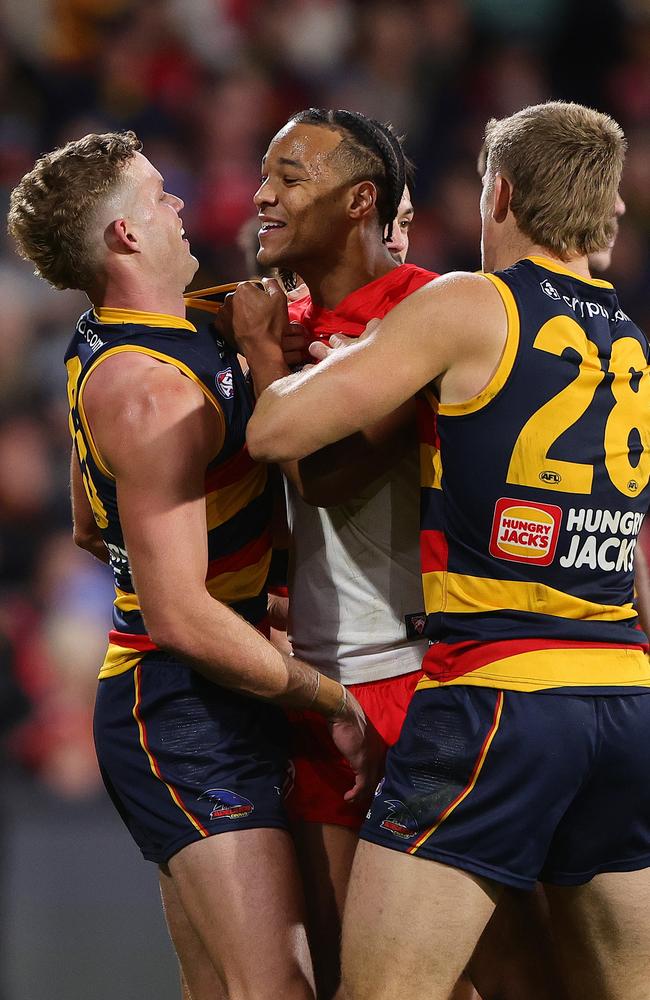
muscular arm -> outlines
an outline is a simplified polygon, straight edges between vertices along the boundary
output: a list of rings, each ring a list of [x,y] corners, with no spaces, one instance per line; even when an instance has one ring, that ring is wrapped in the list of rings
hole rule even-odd
[[[83,484],[81,470],[74,446],[71,453],[70,472],[72,517],[73,523],[73,539],[75,544],[89,552],[104,563],[109,563],[109,556],[94,518]]]
[[[507,325],[506,310],[495,287],[481,275],[456,273],[439,278],[400,303],[371,332],[344,350],[336,351],[312,370],[276,380],[261,394],[248,429],[248,443],[251,454],[260,460],[285,462],[300,458],[379,421],[402,405],[422,387],[437,378],[442,403],[467,401],[484,388],[497,366],[505,344]]]
[[[414,403],[410,400],[377,423],[298,461],[282,463],[282,470],[306,502],[316,506],[328,506],[341,503],[357,495],[367,484],[380,477],[400,459],[414,438],[413,422],[415,415]],[[257,397],[276,380],[290,374],[283,348],[283,334],[289,329],[285,296],[275,282],[266,282],[267,292],[243,282],[232,297],[232,318],[238,343],[246,355]]]
[[[234,611],[212,598],[204,586],[208,560],[204,482],[205,468],[219,447],[220,427],[217,412],[198,387],[171,367],[138,354],[124,354],[105,360],[90,377],[84,393],[85,410],[102,458],[115,477],[122,527],[140,605],[151,639],[159,646],[191,661],[197,670],[217,683],[280,703],[304,707],[311,704],[325,714],[334,714],[341,703],[342,690],[338,684],[320,677],[310,667],[279,652]]]

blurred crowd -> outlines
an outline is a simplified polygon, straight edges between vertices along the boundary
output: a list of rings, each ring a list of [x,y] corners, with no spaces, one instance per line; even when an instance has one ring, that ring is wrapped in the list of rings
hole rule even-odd
[[[613,113],[625,128],[630,148],[621,192],[626,203],[611,275],[627,311],[650,333],[650,2],[644,0],[394,0],[25,0],[5,6],[0,18],[0,197],[5,215],[9,191],[40,153],[87,132],[134,128],[170,190],[185,199],[184,226],[201,264],[195,287],[248,276],[240,230],[253,213],[252,200],[268,140],[292,113],[306,106],[347,107],[393,123],[406,137],[406,147],[417,168],[410,260],[437,271],[479,268],[478,178],[475,166],[485,120],[552,97],[577,100]],[[69,452],[63,354],[77,316],[87,305],[83,295],[50,291],[15,254],[4,234],[0,241],[0,725],[11,759],[66,797],[94,794],[99,783],[91,743],[92,698],[110,617],[111,586],[106,568],[71,544],[68,493]]]

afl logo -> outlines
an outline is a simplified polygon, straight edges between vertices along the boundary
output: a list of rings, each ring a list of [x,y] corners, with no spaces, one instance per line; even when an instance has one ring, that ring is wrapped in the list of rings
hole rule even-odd
[[[234,397],[234,389],[232,369],[228,367],[216,374],[215,381],[217,389],[222,396],[227,399],[230,399]]]
[[[561,477],[558,473],[548,470],[544,470],[539,474],[539,478],[542,482],[550,484],[559,484],[561,481]]]

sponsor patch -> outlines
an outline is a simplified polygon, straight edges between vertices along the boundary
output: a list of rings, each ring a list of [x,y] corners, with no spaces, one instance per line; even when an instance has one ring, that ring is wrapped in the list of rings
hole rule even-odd
[[[559,506],[537,503],[533,504],[510,498],[500,498],[495,506],[489,550],[492,556],[510,561],[548,565],[553,561],[558,540],[562,517],[562,510]]]
[[[539,283],[543,292],[549,297],[555,300],[560,300],[560,295],[557,290],[551,282],[547,279]]]
[[[229,399],[234,398],[234,387],[232,369],[228,367],[216,374],[215,381],[217,389],[224,398]]]
[[[249,815],[254,809],[254,805],[250,800],[227,789],[213,788],[205,791],[199,798],[211,800],[213,804],[209,819],[224,819],[237,820]]]

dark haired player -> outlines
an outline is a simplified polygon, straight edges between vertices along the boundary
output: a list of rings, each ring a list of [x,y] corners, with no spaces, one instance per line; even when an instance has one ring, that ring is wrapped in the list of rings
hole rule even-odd
[[[413,434],[414,404],[407,404],[386,421],[316,460],[286,467],[292,548],[290,578],[290,634],[295,652],[302,657],[308,650],[319,668],[352,688],[388,744],[396,740],[407,705],[418,678],[424,647],[416,628],[422,601],[417,542],[418,478],[416,450],[405,443]],[[269,284],[270,296],[245,283],[235,292],[233,308],[238,341],[249,362],[258,393],[279,373],[265,366],[266,339],[286,336],[288,319],[301,324],[309,342],[335,333],[360,336],[370,318],[383,316],[404,297],[436,276],[402,261],[406,253],[408,227],[413,210],[406,186],[406,162],[399,142],[390,129],[359,114],[310,110],[294,116],[271,141],[262,166],[263,179],[255,200],[260,216],[258,264],[298,272],[311,293],[288,306],[276,285]],[[288,799],[305,882],[311,945],[320,1000],[332,997],[338,986],[340,921],[350,867],[364,810],[343,800],[348,775],[345,762],[326,747],[326,732],[312,712],[293,719],[295,782]]]

